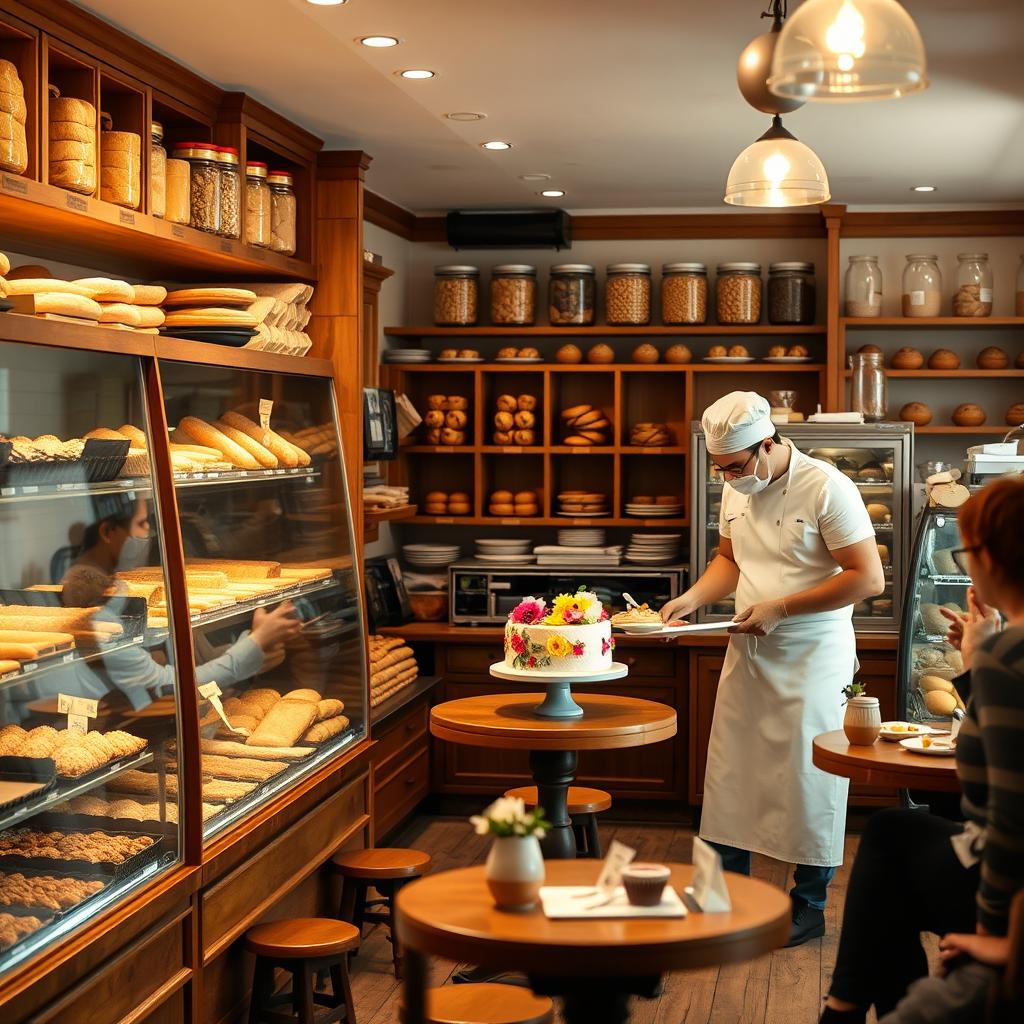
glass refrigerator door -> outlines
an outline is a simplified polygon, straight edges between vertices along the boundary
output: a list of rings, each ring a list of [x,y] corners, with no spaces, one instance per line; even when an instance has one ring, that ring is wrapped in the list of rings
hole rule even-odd
[[[175,472],[175,493],[181,522],[201,707],[205,833],[210,838],[366,734],[365,655],[350,513],[331,379],[160,361]]]
[[[173,646],[165,623],[148,612],[166,598],[165,561],[153,481],[140,359],[136,357],[0,342],[0,975],[124,899],[180,859],[178,787],[166,768],[180,741],[178,693]],[[145,580],[135,576],[137,566],[149,566]]]
[[[962,574],[952,558],[951,551],[961,545],[954,511],[927,508],[922,516],[912,558],[907,597],[903,610],[903,627],[901,637],[899,692],[901,710],[906,720],[947,728],[953,711],[964,704],[952,681],[964,671],[961,655],[944,640],[948,623],[940,610],[941,606],[964,612],[970,579]]]

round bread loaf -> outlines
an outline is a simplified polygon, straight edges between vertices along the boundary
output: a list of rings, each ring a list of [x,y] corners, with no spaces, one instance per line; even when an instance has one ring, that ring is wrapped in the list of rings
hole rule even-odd
[[[945,370],[954,370],[959,368],[960,364],[960,359],[955,353],[947,349],[937,349],[930,356],[928,362],[928,367],[932,369]]]
[[[950,717],[957,708],[957,702],[955,697],[952,693],[936,690],[925,692],[924,697],[927,710],[934,715],[944,717]]]
[[[1008,354],[1003,350],[996,346],[988,346],[981,351],[977,357],[977,366],[982,369],[1003,369],[1008,367],[1010,362]]]
[[[524,347],[517,352],[517,357],[521,359],[538,359],[541,357],[538,349],[534,347]]]
[[[468,409],[469,402],[465,396],[455,395],[451,395],[446,397],[446,407],[447,411],[464,411]]]
[[[879,502],[869,502],[866,506],[869,517],[873,523],[891,522],[892,517],[891,509],[887,504]]]
[[[535,417],[534,413],[526,410],[522,410],[514,413],[514,424],[516,428],[523,429],[529,429],[535,427]]]
[[[519,353],[517,348],[509,346],[503,347],[498,350],[496,358],[501,359],[507,359],[516,358]]]
[[[448,348],[440,351],[438,358],[441,359],[453,359],[457,358],[457,350],[453,348]]]
[[[891,367],[895,369],[900,369],[909,370],[921,368],[924,364],[924,355],[918,350],[911,347],[901,347],[892,357],[890,363]]]
[[[808,349],[803,345],[798,344],[790,347],[787,352],[787,356],[805,358],[809,355]]]
[[[707,358],[722,358],[728,356],[728,350],[725,345],[716,344],[709,347],[707,354]]]
[[[438,409],[430,409],[423,415],[424,422],[428,428],[439,428],[444,425],[446,414],[442,411]]]
[[[445,424],[448,428],[456,430],[465,430],[467,423],[467,416],[465,412],[460,410],[454,410],[447,413],[445,417]]]
[[[690,349],[684,344],[674,344],[667,349],[665,355],[665,362],[673,364],[683,364],[690,363],[692,359],[692,354]]]
[[[518,429],[513,432],[513,442],[518,445],[523,446],[531,446],[535,444],[535,434],[533,430],[529,429]]]
[[[496,407],[499,411],[508,412],[514,412],[518,407],[518,403],[515,396],[508,394],[501,394],[496,401]]]
[[[918,426],[924,426],[931,422],[933,415],[929,406],[925,403],[916,401],[905,404],[901,409],[899,415],[900,420],[911,422]]]
[[[512,504],[514,499],[511,491],[502,489],[492,492],[490,499],[492,503],[505,504]]]
[[[432,504],[445,504],[448,500],[448,495],[446,492],[436,491],[432,491],[427,494],[424,499],[425,503]]]
[[[773,345],[768,348],[767,355],[768,358],[781,358],[787,356],[787,350],[785,345]]]
[[[469,359],[475,360],[480,358],[478,350],[468,349],[463,349],[458,352],[457,358],[471,360]]]
[[[581,362],[583,357],[582,351],[576,344],[567,344],[560,347],[556,353],[556,361],[561,363],[572,364]]]
[[[1007,411],[1005,418],[1007,426],[1019,426],[1024,424],[1024,402],[1019,402],[1012,405]]]
[[[503,431],[509,431],[513,429],[515,425],[514,414],[509,411],[498,411],[494,417],[494,423],[497,429]]]
[[[659,353],[656,347],[649,343],[644,343],[639,345],[633,350],[631,358],[634,363],[645,364],[653,364],[658,362],[660,357]]]
[[[972,427],[984,424],[986,417],[986,413],[980,406],[975,403],[964,403],[956,407],[952,415],[952,419],[955,424],[959,426]]]
[[[537,400],[536,396],[529,394],[522,394],[517,397],[517,405],[519,410],[528,411],[534,411],[537,405]]]
[[[873,344],[866,344],[859,347],[856,351],[860,354],[882,353],[882,349],[878,346]]]
[[[447,397],[443,395],[430,395],[427,399],[427,409],[440,410],[446,409]]]
[[[728,356],[732,358],[749,358],[749,352],[745,345],[737,344],[729,347],[728,352]]]
[[[604,343],[600,343],[591,347],[587,353],[587,361],[596,364],[605,364],[612,363],[615,358],[614,350],[608,345]]]

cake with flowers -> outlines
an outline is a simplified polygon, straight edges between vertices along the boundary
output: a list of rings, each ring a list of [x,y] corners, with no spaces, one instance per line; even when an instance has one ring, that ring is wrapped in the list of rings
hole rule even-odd
[[[608,614],[595,594],[582,589],[574,594],[563,594],[554,598],[549,605],[544,599],[528,598],[515,607],[509,615],[504,634],[505,665],[515,670],[557,675],[572,674],[582,676],[607,672],[612,668],[612,653],[614,646]]]

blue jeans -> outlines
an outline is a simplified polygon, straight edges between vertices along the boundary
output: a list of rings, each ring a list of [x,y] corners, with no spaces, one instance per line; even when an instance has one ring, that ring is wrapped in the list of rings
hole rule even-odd
[[[827,898],[827,888],[838,868],[797,864],[794,871],[794,885],[790,892],[791,899],[800,900],[819,910],[824,910]],[[723,869],[746,875],[751,874],[751,852],[718,843],[710,843],[722,857]]]

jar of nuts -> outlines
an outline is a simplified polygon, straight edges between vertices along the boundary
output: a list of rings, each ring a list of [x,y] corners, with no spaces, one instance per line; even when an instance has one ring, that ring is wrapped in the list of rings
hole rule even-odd
[[[662,270],[661,302],[662,308],[662,321],[666,325],[705,324],[707,316],[707,269],[705,264],[692,262],[664,263]]]
[[[534,324],[536,301],[536,268],[529,265],[508,264],[493,267],[490,287],[491,319],[494,324],[529,325]]]
[[[266,163],[257,161],[248,161],[246,165],[245,214],[245,240],[247,244],[268,249],[270,243],[271,195],[267,181],[268,167]]]
[[[637,263],[609,264],[606,269],[605,299],[606,307],[606,322],[610,325],[647,325],[650,321],[651,295],[651,269],[649,265]]]
[[[760,322],[762,294],[761,265],[753,262],[732,262],[719,264],[717,268],[716,297],[716,315],[719,323],[754,324]]]
[[[956,283],[957,289],[953,297],[952,310],[955,317],[987,317],[991,315],[993,291],[993,275],[987,253],[962,253],[957,256],[958,262]]]
[[[551,266],[549,285],[549,320],[551,325],[593,325],[595,300],[595,269],[592,265],[580,264],[564,264]]]
[[[479,269],[473,266],[463,265],[444,265],[435,267],[434,302],[434,323],[440,326],[463,326],[474,325],[477,320],[478,290]]]
[[[239,238],[241,231],[240,205],[241,201],[241,185],[240,166],[238,150],[232,147],[221,146],[216,149],[220,172],[220,225],[218,233],[226,238]]]
[[[220,175],[216,149],[209,143],[188,142],[181,144],[174,149],[174,157],[188,161],[190,172],[190,225],[196,229],[215,234],[219,232],[220,216]]]
[[[297,247],[297,204],[293,186],[293,176],[289,171],[273,170],[268,175],[268,183],[271,193],[271,214],[270,247],[272,251],[289,256],[294,255]]]
[[[768,319],[770,324],[813,324],[815,319],[816,303],[814,264],[810,262],[790,261],[770,264],[768,282]]]

